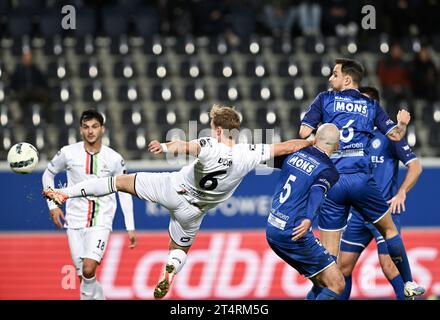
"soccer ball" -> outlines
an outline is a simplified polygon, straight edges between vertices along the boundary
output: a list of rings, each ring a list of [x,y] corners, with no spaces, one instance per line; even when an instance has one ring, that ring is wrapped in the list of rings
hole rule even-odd
[[[16,173],[23,174],[31,173],[35,168],[38,163],[39,159],[38,152],[36,148],[32,145],[26,142],[22,142],[12,146],[9,151],[7,156],[7,160],[10,166],[11,170]]]

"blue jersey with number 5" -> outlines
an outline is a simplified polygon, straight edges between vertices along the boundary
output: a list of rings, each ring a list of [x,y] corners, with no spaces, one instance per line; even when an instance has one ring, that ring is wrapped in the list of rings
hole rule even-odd
[[[339,173],[371,172],[371,164],[368,152],[375,125],[385,136],[396,126],[378,102],[363,95],[357,89],[349,89],[340,92],[330,91],[320,93],[311,104],[301,123],[314,129],[316,129],[319,123],[334,123],[340,130],[340,147],[331,157]]]
[[[275,167],[281,167],[281,171],[280,175],[273,199],[267,226],[267,236],[273,241],[280,243],[291,242],[292,229],[300,223],[306,216],[306,212],[310,189],[314,186],[322,187],[326,193],[339,179],[339,175],[334,165],[328,156],[316,147],[312,146],[303,149],[287,156],[280,161],[275,163]]]

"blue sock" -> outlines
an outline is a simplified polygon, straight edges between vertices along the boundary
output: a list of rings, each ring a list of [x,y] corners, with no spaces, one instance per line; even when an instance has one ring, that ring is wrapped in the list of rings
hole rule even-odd
[[[306,300],[316,300],[316,298],[322,290],[324,288],[314,285],[313,286],[306,296]]]
[[[352,276],[351,274],[348,276],[344,276],[345,280],[345,288],[343,293],[341,294],[340,299],[341,300],[349,300],[351,292],[352,286]]]
[[[386,240],[387,245],[389,254],[394,263],[398,269],[401,276],[404,282],[410,281],[414,281],[413,280],[409,263],[406,253],[406,251],[401,238],[399,234],[394,237]]]
[[[339,300],[340,298],[340,296],[331,290],[327,288],[323,288],[321,292],[317,297],[316,300]]]
[[[404,289],[404,283],[402,279],[401,275],[397,275],[396,277],[391,280],[389,280],[390,283],[393,287],[394,291],[396,295],[397,300],[405,300]]]

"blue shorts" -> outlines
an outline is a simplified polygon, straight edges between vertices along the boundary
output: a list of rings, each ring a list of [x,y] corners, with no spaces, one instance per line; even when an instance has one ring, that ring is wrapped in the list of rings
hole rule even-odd
[[[320,230],[329,231],[338,231],[344,229],[347,223],[348,215],[351,207],[355,208],[362,216],[366,221],[374,223],[380,220],[388,210],[389,208],[372,174],[368,173],[355,173],[353,174],[341,174],[339,180],[329,191],[326,199],[320,208],[318,225]]]
[[[347,226],[342,235],[340,251],[360,253],[367,247],[373,238],[375,239],[379,255],[380,254],[388,254],[387,246],[383,237],[377,229],[371,223],[365,222],[360,213],[355,210],[352,210]],[[392,214],[393,220],[400,234],[400,215],[396,214]]]
[[[301,274],[308,278],[314,277],[335,262],[333,258],[314,235],[310,230],[300,239],[287,244],[271,241],[271,239],[267,237],[268,244],[277,255]]]

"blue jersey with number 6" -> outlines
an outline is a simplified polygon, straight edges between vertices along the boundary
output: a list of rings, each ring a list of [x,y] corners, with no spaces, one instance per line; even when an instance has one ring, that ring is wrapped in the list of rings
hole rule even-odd
[[[339,173],[350,173],[371,172],[370,158],[368,152],[370,142],[375,125],[385,136],[395,127],[395,123],[390,119],[378,102],[363,95],[357,89],[349,89],[338,92],[330,91],[320,93],[311,104],[302,121],[302,124],[315,129],[319,123],[333,123],[338,127],[341,133],[339,150],[333,153],[331,157]]]
[[[268,219],[267,230],[267,237],[273,242],[281,244],[292,244],[292,230],[295,226],[299,225],[306,216],[306,212],[310,189],[314,186],[318,186],[323,188],[325,193],[337,182],[339,175],[333,163],[327,155],[316,147],[313,146],[302,149],[279,160],[275,163],[275,167],[281,168],[280,176],[274,194],[271,208]]]

